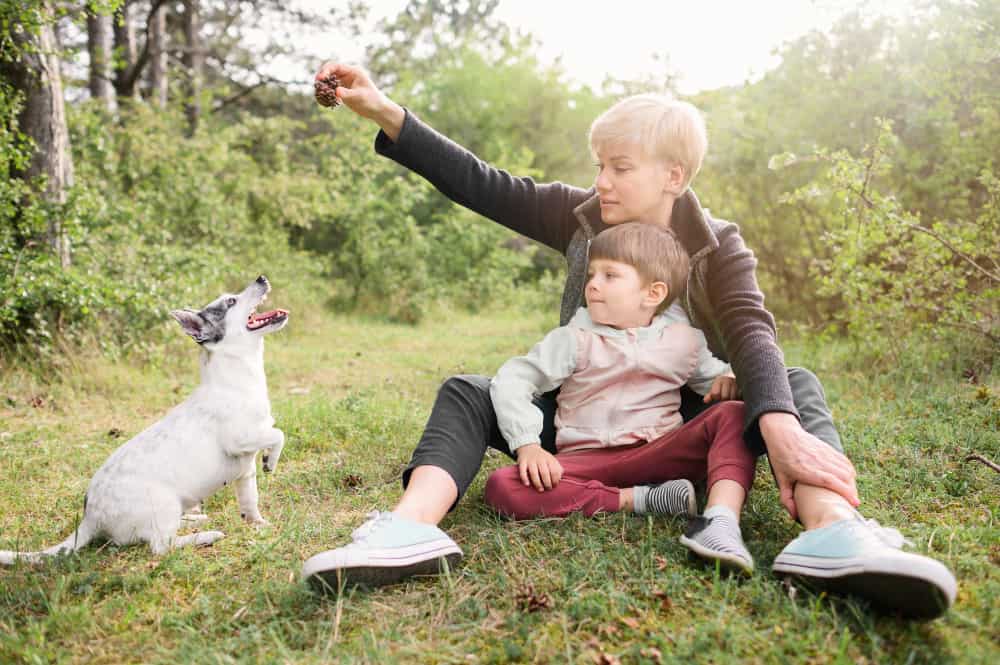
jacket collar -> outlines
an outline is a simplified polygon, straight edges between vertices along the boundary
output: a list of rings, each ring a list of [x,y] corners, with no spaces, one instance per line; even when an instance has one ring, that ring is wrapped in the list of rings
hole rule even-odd
[[[584,307],[580,307],[571,320],[568,325],[574,327],[590,331],[603,337],[615,339],[623,339],[627,337],[629,330],[633,332],[637,340],[643,340],[659,336],[662,330],[673,321],[663,314],[655,316],[649,325],[644,327],[625,330],[595,323],[591,318],[588,310]]]
[[[672,212],[671,227],[688,253],[692,264],[699,260],[705,255],[718,248],[719,244],[709,222],[710,216],[701,206],[694,192],[690,188],[675,201]],[[591,188],[589,196],[580,204],[573,211],[588,240],[609,227],[601,220],[599,199],[594,188]]]

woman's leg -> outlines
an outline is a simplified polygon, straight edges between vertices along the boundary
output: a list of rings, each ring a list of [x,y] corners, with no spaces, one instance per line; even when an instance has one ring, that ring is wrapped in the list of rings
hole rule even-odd
[[[487,448],[492,447],[511,455],[499,430],[489,391],[490,377],[471,375],[449,377],[441,387],[422,436],[403,475],[404,493],[393,512],[414,520],[436,525],[460,500],[479,471]],[[553,423],[555,408],[554,396],[546,395],[534,400],[545,416],[541,440],[543,447],[553,453],[555,434]]]
[[[311,556],[303,565],[302,577],[320,592],[335,592],[344,584],[382,585],[396,582],[417,574],[433,574],[445,567],[456,565],[462,556],[461,549],[449,536],[435,526],[463,495],[479,469],[487,447],[494,447],[510,454],[498,430],[489,392],[489,377],[457,376],[446,380],[439,392],[423,435],[403,476],[404,494],[393,512],[373,513],[366,522],[352,533],[352,543]],[[542,445],[554,451],[554,396],[548,395],[535,401],[546,416]]]

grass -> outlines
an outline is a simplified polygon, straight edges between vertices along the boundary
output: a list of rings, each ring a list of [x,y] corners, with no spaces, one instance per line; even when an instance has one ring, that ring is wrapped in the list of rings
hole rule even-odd
[[[482,504],[484,473],[443,525],[465,550],[463,565],[444,576],[326,600],[315,597],[297,581],[302,560],[319,551],[344,543],[369,510],[389,508],[399,495],[399,472],[407,462],[441,381],[453,373],[490,373],[510,355],[524,351],[553,323],[548,317],[520,312],[444,314],[415,328],[333,315],[314,307],[294,306],[291,325],[268,341],[267,362],[273,409],[288,442],[277,473],[260,477],[262,511],[272,524],[258,531],[241,523],[233,493],[224,490],[207,501],[208,527],[228,534],[212,548],[179,550],[157,559],[143,547],[97,546],[39,568],[20,566],[0,570],[0,662],[299,663],[709,662],[720,663],[1000,663],[1000,476],[982,464],[962,461],[970,451],[1000,459],[1000,400],[996,381],[975,387],[955,377],[900,373],[878,377],[842,370],[834,348],[787,348],[790,363],[806,363],[822,377],[858,474],[866,515],[900,528],[922,550],[951,566],[961,585],[957,604],[944,618],[930,623],[910,623],[874,614],[861,602],[815,594],[772,576],[768,564],[798,529],[782,512],[764,463],[745,515],[744,532],[760,571],[749,582],[726,578],[690,559],[677,541],[681,521],[620,515],[510,523],[498,519]],[[164,413],[196,384],[197,352],[178,332],[178,339],[146,362],[114,363],[98,355],[67,359],[44,372],[21,364],[5,367],[0,384],[0,548],[38,548],[58,542],[76,526],[88,480],[111,451]],[[507,462],[498,455],[490,455],[483,471]]]

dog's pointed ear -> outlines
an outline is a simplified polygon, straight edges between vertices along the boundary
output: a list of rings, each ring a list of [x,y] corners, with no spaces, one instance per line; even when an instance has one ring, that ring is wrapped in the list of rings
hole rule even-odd
[[[171,316],[181,325],[182,329],[198,343],[204,342],[204,331],[207,324],[198,312],[189,309],[171,310]]]

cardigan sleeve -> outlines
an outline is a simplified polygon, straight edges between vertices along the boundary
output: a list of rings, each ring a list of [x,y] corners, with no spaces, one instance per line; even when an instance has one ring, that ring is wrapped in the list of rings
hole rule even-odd
[[[395,143],[381,129],[375,139],[375,152],[391,159],[426,179],[450,200],[528,237],[563,253],[577,227],[572,210],[589,196],[589,191],[559,182],[539,184],[529,177],[516,177],[487,163],[469,151],[428,126],[407,109],[403,125]]]
[[[718,233],[719,248],[709,256],[706,277],[709,283],[708,294],[728,358],[734,371],[746,408],[746,428],[748,432],[756,432],[758,419],[766,412],[787,412],[799,417],[793,401],[782,352],[777,344],[774,318],[764,305],[764,297],[758,285],[755,274],[757,261],[752,251],[747,248],[735,224],[728,224]]]

